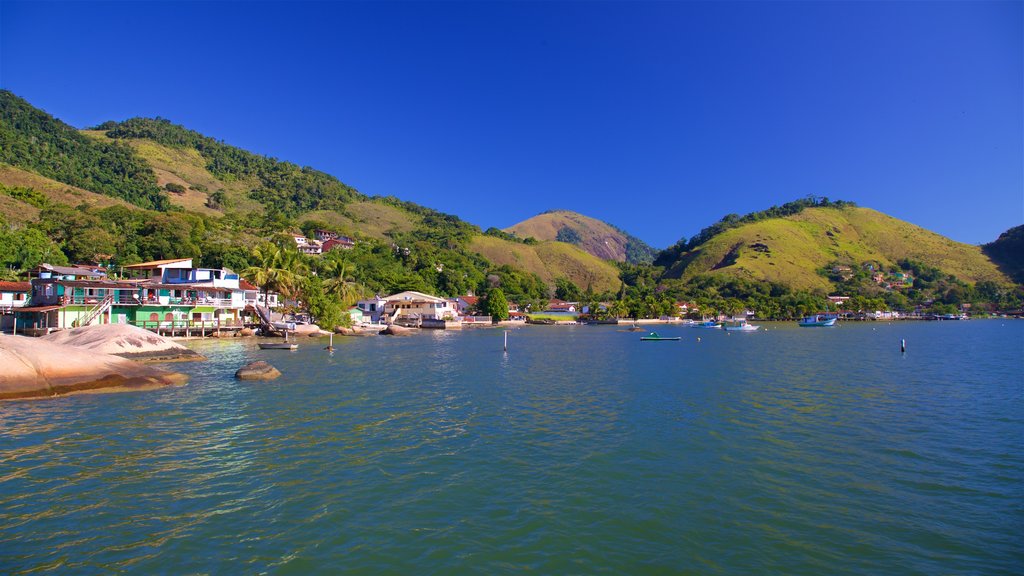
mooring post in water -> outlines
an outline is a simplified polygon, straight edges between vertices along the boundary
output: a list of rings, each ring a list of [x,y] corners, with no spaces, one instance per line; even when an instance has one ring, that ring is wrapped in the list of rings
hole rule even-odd
[[[901,353],[905,353],[906,349],[906,346],[905,339],[901,339]]]
[[[333,333],[330,334],[329,346],[324,349],[328,351],[332,351],[334,350],[333,343]]]
[[[508,331],[504,331],[504,350],[506,353],[508,348],[507,344],[507,341]]]

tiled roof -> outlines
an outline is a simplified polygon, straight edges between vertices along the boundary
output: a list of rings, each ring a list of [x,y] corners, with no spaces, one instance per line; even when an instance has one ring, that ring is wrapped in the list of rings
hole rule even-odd
[[[124,266],[124,268],[132,269],[143,268],[149,268],[156,267],[168,264],[182,262],[191,260],[191,258],[180,258],[178,259],[169,259],[146,262]]]
[[[0,281],[0,291],[11,292],[27,292],[31,291],[31,283],[27,282],[18,282]]]

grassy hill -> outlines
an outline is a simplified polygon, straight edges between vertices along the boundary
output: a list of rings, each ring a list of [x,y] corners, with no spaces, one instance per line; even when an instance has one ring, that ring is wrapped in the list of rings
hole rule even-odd
[[[601,259],[633,263],[650,263],[656,251],[642,241],[602,221],[567,210],[553,210],[537,215],[504,230],[521,238],[533,237],[541,241],[558,241],[577,245],[583,250]]]
[[[617,268],[610,263],[569,244],[551,241],[532,245],[519,243],[492,236],[477,235],[472,238],[468,248],[497,265],[507,265],[536,275],[549,285],[553,285],[556,278],[565,277],[584,290],[589,284],[595,292],[614,291],[620,284]]]
[[[790,216],[766,219],[740,225],[715,235],[669,264],[665,276],[685,280],[701,274],[719,274],[750,280],[775,282],[794,289],[831,291],[832,283],[817,271],[831,263],[841,263],[856,266],[866,262],[875,262],[884,266],[892,266],[902,259],[913,259],[969,282],[988,280],[1004,283],[1011,281],[978,247],[959,243],[914,225],[867,208],[851,207],[812,207]]]

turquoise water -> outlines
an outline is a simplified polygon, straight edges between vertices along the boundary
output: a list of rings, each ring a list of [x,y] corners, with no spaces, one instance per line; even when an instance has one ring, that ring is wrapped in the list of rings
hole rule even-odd
[[[744,574],[1020,574],[1024,566],[1024,321],[849,324],[827,330],[776,324],[750,335],[668,326],[657,331],[682,341],[646,343],[613,327],[525,327],[509,332],[509,354],[502,353],[502,331],[432,332],[408,338],[336,338],[333,356],[321,349],[327,341],[302,340],[298,352],[259,351],[251,340],[191,342],[210,362],[172,365],[193,375],[189,386],[158,391],[0,404],[0,573],[419,574],[479,573]],[[285,374],[273,382],[238,382],[231,377],[239,365],[266,358]]]

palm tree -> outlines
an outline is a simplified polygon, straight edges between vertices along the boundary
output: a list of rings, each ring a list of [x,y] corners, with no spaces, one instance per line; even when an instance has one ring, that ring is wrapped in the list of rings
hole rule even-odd
[[[271,289],[290,297],[295,297],[298,292],[300,278],[308,272],[308,268],[297,251],[279,247],[270,243],[265,243],[253,248],[252,255],[257,264],[243,270],[242,274],[256,284],[263,291],[265,298]]]
[[[366,290],[353,280],[352,275],[354,268],[351,264],[343,260],[330,260],[324,262],[322,269],[325,279],[324,286],[327,292],[339,298],[344,309],[351,306]]]

